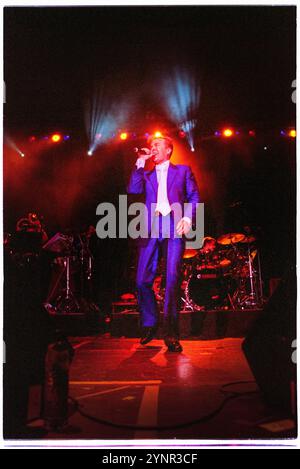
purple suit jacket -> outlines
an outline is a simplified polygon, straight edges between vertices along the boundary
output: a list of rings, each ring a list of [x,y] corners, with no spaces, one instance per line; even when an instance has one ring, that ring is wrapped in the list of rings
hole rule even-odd
[[[194,176],[190,167],[186,165],[175,165],[170,162],[167,177],[167,192],[170,205],[174,203],[179,203],[182,208],[182,215],[190,218],[194,224],[195,221],[196,211],[197,204],[200,202],[200,196],[198,187]],[[127,189],[128,194],[145,194],[145,201],[148,212],[148,234],[150,233],[153,220],[153,211],[151,214],[151,204],[156,205],[157,201],[158,185],[156,170],[154,166],[154,169],[150,171],[146,171],[142,168],[133,170]],[[184,203],[188,203],[191,205],[184,211]]]

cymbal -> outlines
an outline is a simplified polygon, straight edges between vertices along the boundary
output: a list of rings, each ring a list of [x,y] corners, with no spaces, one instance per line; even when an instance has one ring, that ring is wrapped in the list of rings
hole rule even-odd
[[[227,233],[229,234],[221,235],[217,240],[217,242],[222,245],[226,245],[235,244],[243,241],[245,237],[245,235],[241,233]]]
[[[194,258],[198,253],[198,251],[194,249],[185,249],[183,256],[183,259],[187,259]]]
[[[249,236],[245,236],[243,240],[240,242],[245,243],[251,243],[255,242],[257,238],[256,237],[252,235],[247,235]]]
[[[229,267],[227,266],[231,265],[231,261],[228,259],[224,258],[224,259],[220,261],[220,266],[223,267]]]

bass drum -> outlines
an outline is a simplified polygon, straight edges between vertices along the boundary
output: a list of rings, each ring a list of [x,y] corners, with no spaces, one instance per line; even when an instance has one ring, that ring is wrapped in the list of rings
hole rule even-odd
[[[222,278],[217,270],[202,270],[201,272],[197,271],[191,274],[186,285],[185,293],[187,304],[197,311],[211,310],[223,306],[227,295],[227,290],[224,278]]]

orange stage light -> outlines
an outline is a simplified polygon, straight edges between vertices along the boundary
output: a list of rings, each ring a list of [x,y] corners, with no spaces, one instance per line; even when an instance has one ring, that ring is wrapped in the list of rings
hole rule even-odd
[[[156,131],[154,134],[154,138],[161,138],[162,137],[162,133],[160,131]]]
[[[233,135],[233,130],[229,128],[227,128],[223,130],[222,135],[227,138],[232,137]]]
[[[293,129],[289,131],[289,136],[293,138],[296,138],[296,131],[297,130]]]
[[[122,132],[120,135],[120,138],[121,140],[125,140],[129,137],[128,136],[127,132]]]
[[[60,134],[53,134],[51,137],[52,142],[57,143],[61,141],[62,137]]]

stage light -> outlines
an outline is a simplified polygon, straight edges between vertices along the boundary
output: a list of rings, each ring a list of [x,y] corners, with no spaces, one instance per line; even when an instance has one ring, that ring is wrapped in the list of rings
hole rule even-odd
[[[233,136],[233,130],[229,128],[227,128],[223,130],[222,134],[225,138],[229,138]]]
[[[248,134],[250,135],[248,136],[255,137],[256,133],[254,130],[249,130]]]
[[[88,146],[92,151],[96,150],[99,146],[104,144],[116,137],[119,139],[121,130],[127,128],[132,102],[126,98],[121,98],[119,87],[117,89],[107,76],[102,82],[95,83],[91,91],[90,95],[86,97],[85,104],[85,123],[88,140]]]
[[[24,158],[25,156],[25,155],[21,150],[11,138],[9,135],[5,134],[4,136],[4,140],[5,144],[6,144],[15,151],[17,152],[20,157]]]
[[[91,150],[90,149],[87,153],[88,156],[92,156],[93,155],[93,151]]]
[[[192,145],[191,150],[191,152],[195,152],[195,149]]]
[[[120,135],[120,139],[124,141],[125,140],[127,140],[128,136],[127,132],[122,132]]]
[[[69,140],[70,139],[70,135],[65,135],[63,139],[65,141]]]
[[[61,141],[62,137],[60,134],[53,134],[51,138],[52,142],[57,143]]]
[[[296,130],[294,129],[292,129],[290,130],[288,135],[290,136],[288,137],[295,138],[296,138]]]
[[[185,132],[187,141],[191,149],[194,144],[194,131],[196,124],[196,118],[200,101],[200,88],[196,76],[186,69],[179,67],[170,70],[168,75],[165,80],[162,87],[162,103],[165,107],[167,113],[175,124],[177,128],[179,128]]]
[[[153,136],[155,137],[153,138],[161,138],[163,136],[161,132],[160,131],[156,131]]]
[[[194,148],[194,144],[193,129],[195,128],[196,124],[196,120],[195,119],[189,120],[182,123],[181,128],[182,126],[182,131],[186,133],[185,134],[191,150],[193,151],[195,151],[191,149]]]
[[[219,131],[215,131],[214,135],[217,137],[221,136],[221,132]]]
[[[285,136],[286,136],[286,132],[283,130],[281,130],[280,133],[280,135]]]
[[[179,135],[180,138],[185,138],[186,134],[183,130],[180,130],[178,135]]]
[[[34,142],[36,141],[36,137],[34,136],[30,136],[29,138],[29,142],[33,143]]]

